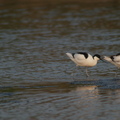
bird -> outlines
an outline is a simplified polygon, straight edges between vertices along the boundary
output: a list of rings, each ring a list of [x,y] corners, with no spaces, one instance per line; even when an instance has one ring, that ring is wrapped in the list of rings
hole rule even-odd
[[[93,55],[93,56],[86,52],[82,52],[72,53],[68,53],[67,51],[66,55],[77,65],[75,66],[85,66],[86,68],[85,72],[86,70],[86,76],[89,77],[88,70],[87,72],[87,67],[92,67],[96,65],[98,61],[98,60],[102,60],[101,56],[98,54]]]
[[[120,68],[120,53],[115,54],[117,55],[107,56],[103,56],[103,59],[111,63],[117,67],[119,70]],[[116,71],[115,76],[116,78],[117,73]]]

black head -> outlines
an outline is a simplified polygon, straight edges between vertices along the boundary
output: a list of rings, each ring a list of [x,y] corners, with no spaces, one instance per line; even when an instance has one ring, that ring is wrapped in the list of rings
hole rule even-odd
[[[95,54],[93,57],[94,60],[94,57],[100,58],[98,59],[100,60],[106,63],[107,62],[103,60],[103,56],[102,58],[99,54]]]
[[[98,54],[96,54],[93,56],[94,57],[92,58],[97,57],[101,60],[102,60],[100,55]]]

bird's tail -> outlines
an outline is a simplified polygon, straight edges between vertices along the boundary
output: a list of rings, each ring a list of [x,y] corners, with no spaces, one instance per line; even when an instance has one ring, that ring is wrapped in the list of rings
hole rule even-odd
[[[74,59],[71,53],[66,53],[66,54],[71,60],[75,60]]]
[[[107,56],[104,56],[104,60],[111,62],[111,58]]]

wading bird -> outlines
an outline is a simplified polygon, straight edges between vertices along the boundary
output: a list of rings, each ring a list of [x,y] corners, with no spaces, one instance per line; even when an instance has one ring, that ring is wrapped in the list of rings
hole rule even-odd
[[[104,56],[104,60],[105,60],[113,64],[119,69],[120,67],[120,53],[118,53],[118,54],[110,56]],[[115,78],[117,75],[117,71],[115,74]]]
[[[94,54],[96,55],[92,56],[88,53],[84,52],[79,52],[75,53],[66,53],[69,58],[77,65],[75,66],[85,66],[86,68],[86,74],[87,78],[89,75],[87,69],[87,67],[92,67],[96,65],[98,61],[98,60],[102,60],[101,56],[98,54]]]

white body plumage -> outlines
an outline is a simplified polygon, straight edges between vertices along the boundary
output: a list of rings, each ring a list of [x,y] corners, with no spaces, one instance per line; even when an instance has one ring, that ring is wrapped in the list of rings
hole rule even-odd
[[[113,64],[117,67],[120,68],[120,53],[117,54],[112,56],[104,56],[104,59],[109,62]]]
[[[93,56],[92,57],[89,53],[83,52],[79,52],[75,53],[66,53],[66,55],[77,65],[75,66],[80,66],[91,67],[96,65],[98,61],[98,60],[102,60],[100,56],[101,55],[96,54]],[[87,77],[89,76],[87,71],[87,67],[86,69],[86,73]]]
[[[76,53],[66,53],[69,58],[78,66],[82,66],[91,67],[96,65],[98,60],[100,60],[100,55],[97,55],[97,54],[93,56],[92,56],[88,53],[83,52],[80,52]]]

